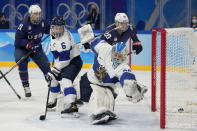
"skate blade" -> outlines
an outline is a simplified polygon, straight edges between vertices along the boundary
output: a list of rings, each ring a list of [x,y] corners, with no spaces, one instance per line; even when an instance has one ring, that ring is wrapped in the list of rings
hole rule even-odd
[[[21,100],[27,101],[31,101],[35,99],[31,96],[32,97],[22,97]]]
[[[106,116],[100,119],[101,120],[96,120],[92,121],[92,123],[93,125],[98,124],[103,124],[108,122],[110,117],[111,116],[106,115]]]
[[[56,112],[56,108],[47,108],[47,111],[52,112]]]
[[[61,114],[61,118],[79,118],[80,116],[78,112],[74,112],[72,113],[65,113]]]

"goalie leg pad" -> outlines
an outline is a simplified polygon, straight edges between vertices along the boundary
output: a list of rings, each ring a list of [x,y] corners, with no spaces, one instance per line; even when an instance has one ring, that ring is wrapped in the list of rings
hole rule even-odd
[[[90,118],[93,124],[105,123],[109,121],[117,118],[117,115],[113,112],[114,108],[114,97],[110,89],[101,87],[97,85],[91,84],[90,84],[93,91],[90,98],[89,103],[90,114]]]
[[[85,73],[82,77],[81,75],[81,79],[79,83],[79,87],[78,91],[81,91],[79,92],[80,96],[79,97],[81,101],[85,102],[89,102],[91,94],[92,94],[92,89],[90,85],[91,84],[89,80],[88,81],[87,73]]]

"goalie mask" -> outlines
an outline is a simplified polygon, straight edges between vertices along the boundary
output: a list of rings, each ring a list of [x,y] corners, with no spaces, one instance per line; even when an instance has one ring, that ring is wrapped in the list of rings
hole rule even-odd
[[[115,23],[116,27],[120,26],[120,27],[119,31],[120,29],[123,33],[124,32],[128,29],[129,25],[128,26],[129,21],[128,16],[124,13],[117,13],[115,17]]]
[[[29,14],[30,20],[32,24],[39,24],[42,18],[42,16],[41,12],[42,12],[40,7],[37,5],[31,5],[29,8],[28,12]]]
[[[61,37],[64,33],[65,23],[62,17],[58,16],[57,16],[53,18],[51,24],[50,34],[56,38],[57,38]]]
[[[114,69],[116,68],[122,63],[126,60],[128,54],[128,50],[126,44],[125,44],[121,42],[117,42],[114,46],[113,44],[112,51],[112,58],[111,56],[112,60]]]

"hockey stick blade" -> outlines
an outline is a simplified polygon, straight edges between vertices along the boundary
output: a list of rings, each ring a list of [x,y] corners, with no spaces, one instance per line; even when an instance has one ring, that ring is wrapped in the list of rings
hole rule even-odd
[[[47,107],[49,99],[50,89],[51,85],[51,81],[50,80],[48,87],[47,99],[45,109],[45,114],[43,115],[41,115],[39,119],[41,120],[45,120],[46,119],[47,111]]]
[[[13,91],[18,98],[21,99],[21,96],[19,95],[11,84],[6,77],[6,75],[5,77],[0,69],[0,73],[4,79]]]
[[[42,121],[46,119],[46,115],[41,115],[39,119]]]

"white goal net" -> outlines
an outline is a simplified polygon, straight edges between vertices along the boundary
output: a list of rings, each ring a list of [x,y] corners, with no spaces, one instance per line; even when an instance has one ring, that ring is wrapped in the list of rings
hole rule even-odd
[[[161,128],[169,127],[170,128],[197,128],[197,33],[191,28],[172,28],[170,29],[154,29],[152,33],[152,110],[155,111],[160,112],[160,122]]]

